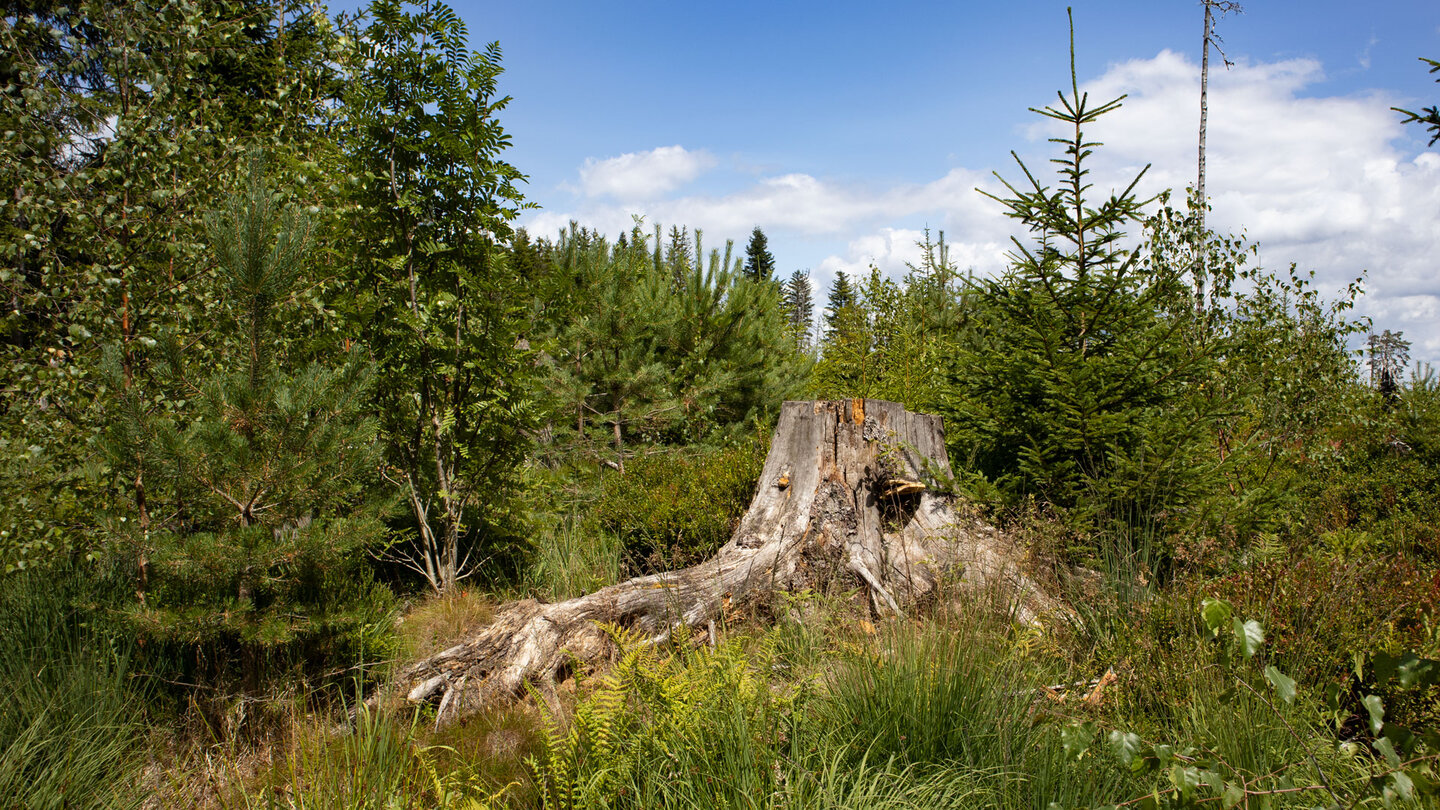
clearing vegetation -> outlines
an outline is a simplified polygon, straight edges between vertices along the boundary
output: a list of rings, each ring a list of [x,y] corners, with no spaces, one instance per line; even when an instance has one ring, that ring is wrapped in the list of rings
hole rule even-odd
[[[995,202],[1026,231],[998,277],[961,272],[938,233],[903,278],[837,276],[820,314],[804,271],[785,277],[758,226],[746,250],[704,250],[701,230],[641,222],[612,238],[576,224],[550,237],[518,231],[521,174],[504,160],[499,46],[472,53],[460,18],[443,4],[375,0],[359,18],[273,2],[76,2],[8,14],[0,23],[5,182],[0,462],[0,804],[30,808],[1221,808],[1436,806],[1440,768],[1440,387],[1427,367],[1406,375],[1408,342],[1350,318],[1358,285],[1327,299],[1303,271],[1258,268],[1252,244],[1207,230],[1203,200],[1092,193],[1086,128],[1122,102],[1092,103],[1075,80],[1043,116],[1062,127],[1053,185],[1024,165]]]

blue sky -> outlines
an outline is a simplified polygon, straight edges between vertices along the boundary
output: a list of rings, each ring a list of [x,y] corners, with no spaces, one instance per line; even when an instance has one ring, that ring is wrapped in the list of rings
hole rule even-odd
[[[514,97],[501,119],[515,142],[508,159],[530,177],[526,196],[542,207],[523,221],[536,235],[550,234],[572,219],[613,234],[641,213],[652,223],[704,228],[706,247],[745,241],[753,224],[765,228],[782,274],[809,268],[822,297],[836,270],[902,272],[922,228],[944,229],[961,263],[987,273],[1000,269],[1012,227],[974,187],[993,188],[992,170],[1013,177],[1012,148],[1043,171],[1048,133],[1027,107],[1046,105],[1069,80],[1064,2],[961,3],[733,2],[455,2],[475,46],[498,39],[505,54],[501,91]],[[1401,127],[1392,107],[1440,104],[1440,87],[1417,57],[1440,58],[1440,2],[1267,2],[1255,0],[1217,25],[1234,69],[1212,63],[1209,189],[1215,226],[1258,240],[1264,265],[1313,269],[1327,290],[1368,271],[1363,311],[1381,328],[1404,329],[1418,359],[1440,360],[1440,147],[1427,149],[1419,127]],[[1074,3],[1078,76],[1096,96],[1130,93],[1126,107],[1094,130],[1107,145],[1097,157],[1097,183],[1104,188],[1151,162],[1149,191],[1193,183],[1202,9],[1198,2],[1082,2]]]

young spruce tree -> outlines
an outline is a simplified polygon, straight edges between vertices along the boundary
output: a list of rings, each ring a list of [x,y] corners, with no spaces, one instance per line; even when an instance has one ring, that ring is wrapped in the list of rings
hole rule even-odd
[[[795,338],[798,346],[802,352],[808,352],[811,347],[814,313],[813,299],[808,271],[796,270],[782,287],[782,304],[789,327]]]
[[[1079,91],[1074,68],[1072,23],[1072,93],[1037,113],[1065,126],[1066,136],[1050,139],[1063,148],[1056,186],[1044,185],[1017,157],[1025,182],[1014,184],[1001,178],[1010,195],[994,198],[1033,234],[1029,245],[1016,238],[1009,271],[1002,278],[977,282],[977,343],[957,369],[966,401],[949,414],[962,453],[1013,497],[1035,495],[1091,525],[1136,525],[1184,515],[1216,470],[1206,449],[1208,419],[1193,395],[1209,374],[1214,355],[1195,351],[1188,339],[1196,315],[1182,269],[1144,261],[1144,253],[1123,243],[1126,228],[1139,228],[1146,203],[1135,192],[1144,169],[1121,190],[1096,201],[1086,161],[1099,144],[1086,139],[1085,128],[1119,107],[1123,97],[1097,105]]]
[[[747,245],[744,272],[746,278],[753,281],[771,281],[775,271],[775,260],[768,248],[768,240],[762,229],[756,226]]]

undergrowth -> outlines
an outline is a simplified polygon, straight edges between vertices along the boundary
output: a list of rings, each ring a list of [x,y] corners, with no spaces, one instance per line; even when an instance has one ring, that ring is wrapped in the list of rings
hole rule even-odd
[[[137,807],[141,797],[135,786],[142,758],[143,695],[137,694],[130,678],[129,649],[112,641],[97,623],[90,603],[103,600],[102,588],[81,565],[68,563],[50,567],[29,569],[5,576],[0,586],[0,679],[7,691],[0,703],[0,804],[34,810]]]

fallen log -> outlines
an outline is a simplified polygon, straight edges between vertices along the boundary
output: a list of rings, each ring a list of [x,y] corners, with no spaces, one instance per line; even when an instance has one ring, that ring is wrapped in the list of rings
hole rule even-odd
[[[493,699],[518,697],[532,687],[551,700],[552,688],[576,668],[603,663],[615,650],[604,625],[619,625],[659,643],[680,632],[709,631],[716,620],[782,592],[843,587],[862,590],[874,615],[899,614],[936,595],[943,580],[974,590],[1000,590],[1018,620],[1031,621],[1052,604],[1022,571],[1018,551],[997,529],[963,512],[939,486],[951,476],[940,417],[909,412],[895,402],[855,400],[784,403],[753,501],[728,542],[708,561],[686,569],[635,578],[574,599],[548,604],[523,599],[500,610],[492,623],[464,642],[402,670],[397,683],[412,703],[439,701],[437,725],[472,712]]]

